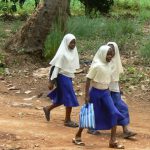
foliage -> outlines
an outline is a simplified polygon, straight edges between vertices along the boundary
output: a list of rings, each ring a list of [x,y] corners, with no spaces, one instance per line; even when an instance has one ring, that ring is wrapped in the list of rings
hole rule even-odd
[[[114,5],[118,7],[119,8],[128,9],[137,10],[145,8],[148,9],[150,8],[150,1],[144,0],[137,0],[139,1],[135,0],[114,0]]]
[[[84,4],[86,13],[87,15],[91,13],[93,12],[91,11],[97,12],[98,11],[102,13],[103,14],[108,13],[110,9],[110,8],[113,4],[113,0],[80,0],[82,4],[83,3]]]
[[[132,66],[128,66],[124,67],[126,68],[125,72],[127,73],[124,73],[121,77],[120,81],[122,82],[120,83],[124,83],[128,82],[129,83],[125,85],[127,86],[136,85],[140,83],[145,77],[145,74],[138,69]]]
[[[84,5],[78,0],[71,0],[71,11],[74,16],[68,19],[67,28],[66,32],[70,32],[74,34],[77,38],[77,46],[80,51],[90,50],[94,53],[98,48],[102,44],[104,44],[109,41],[115,41],[118,43],[120,50],[125,51],[129,51],[135,49],[136,51],[140,44],[143,43],[140,53],[143,57],[145,55],[141,54],[148,49],[145,42],[142,41],[144,35],[142,35],[141,28],[144,22],[149,20],[150,16],[149,11],[150,2],[146,0],[138,0],[140,1],[132,0],[114,0],[114,5],[109,17],[100,16],[97,18],[92,19],[85,16],[80,16],[84,14]],[[61,31],[55,24],[55,28],[47,38],[45,42],[44,55],[47,58],[52,58],[60,43],[62,39],[63,35]],[[8,21],[7,23],[2,25],[0,23],[0,43],[2,44],[5,38],[7,38],[10,34],[14,34],[18,29],[23,22],[17,21],[13,21],[9,31],[7,30],[9,25]],[[27,17],[34,11],[34,0],[29,0],[24,3],[22,10],[17,4],[17,14]],[[4,4],[0,3],[0,11]],[[145,56],[148,56],[147,51]],[[126,8],[129,7],[130,9]]]
[[[52,59],[56,52],[58,48],[63,37],[63,33],[62,33],[59,25],[57,24],[55,24],[53,29],[51,33],[48,35],[44,45],[45,45],[44,48],[44,57],[47,59]]]
[[[85,9],[83,4],[78,0],[71,0],[70,6],[71,12],[72,17],[73,16],[77,16],[84,15],[85,14],[85,10],[83,9]]]
[[[128,50],[132,49],[132,45],[134,45],[134,43],[140,35],[140,26],[139,26],[137,21],[132,19],[127,19],[121,18],[117,19],[102,17],[98,18],[91,19],[87,17],[78,17],[70,18],[68,21],[68,32],[74,33],[80,40],[84,41],[85,49],[94,50],[92,49],[96,49],[100,46],[99,45],[109,42],[107,41],[116,41],[121,49],[122,50]],[[81,48],[84,49],[83,46],[82,41],[81,44]]]
[[[12,0],[8,1],[2,1],[0,4],[0,13],[5,14],[11,14],[11,15],[16,12],[20,12],[18,13],[22,12],[23,9],[27,12],[29,13],[30,11],[30,13],[33,12],[33,8],[36,8],[40,1],[41,0],[26,0],[28,1],[24,0]],[[24,5],[24,9],[23,7]]]
[[[150,41],[149,40],[144,44],[142,45],[140,49],[140,53],[143,57],[143,58],[147,59],[145,61],[149,62],[150,65]]]

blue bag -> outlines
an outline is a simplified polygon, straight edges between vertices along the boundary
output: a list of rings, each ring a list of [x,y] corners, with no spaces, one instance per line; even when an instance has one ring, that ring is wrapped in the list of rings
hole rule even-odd
[[[93,103],[87,103],[89,104],[84,104],[81,108],[79,116],[79,127],[82,128],[95,128],[95,117],[94,112]]]

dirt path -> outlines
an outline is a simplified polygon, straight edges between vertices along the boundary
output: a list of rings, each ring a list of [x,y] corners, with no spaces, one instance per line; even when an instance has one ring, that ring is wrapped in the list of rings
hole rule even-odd
[[[90,149],[95,150],[109,150],[108,145],[109,135],[110,131],[102,131],[100,136],[95,136],[87,134],[85,129],[83,136],[83,141],[85,141],[86,145],[85,147],[76,146],[71,142],[77,129],[70,128],[63,126],[64,112],[64,107],[56,108],[51,114],[51,119],[50,123],[46,122],[43,114],[42,107],[50,103],[47,98],[35,98],[32,100],[25,100],[26,95],[22,94],[16,94],[15,91],[8,91],[5,81],[1,81],[0,92],[0,150],[17,150],[17,149],[21,150],[25,149],[30,150],[34,149],[37,150],[82,150],[86,150]],[[150,150],[150,102],[134,100],[134,95],[130,97],[130,101],[127,102],[129,106],[131,118],[131,129],[138,133],[135,139],[129,140],[124,140],[122,137],[122,132],[121,127],[118,127],[118,138],[120,142],[124,144],[127,150]],[[74,120],[78,121],[79,108],[73,109],[73,116],[72,114]],[[78,97],[82,105],[81,97]],[[39,94],[35,92],[34,94]],[[129,99],[129,97],[126,98]]]

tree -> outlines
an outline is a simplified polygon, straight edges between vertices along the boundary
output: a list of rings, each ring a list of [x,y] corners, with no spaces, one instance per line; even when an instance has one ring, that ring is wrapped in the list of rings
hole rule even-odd
[[[70,17],[71,15],[70,6],[71,0],[68,0],[67,11],[67,13]]]
[[[43,53],[44,41],[45,41],[47,36],[50,31],[54,21],[57,18],[59,18],[59,22],[60,22],[62,26],[62,30],[64,30],[65,23],[67,15],[66,11],[67,7],[67,0],[45,0],[37,9],[27,21],[23,26],[20,31],[19,31],[12,37],[9,40],[5,45],[5,49],[11,51],[23,51],[27,53],[38,54],[41,56]]]

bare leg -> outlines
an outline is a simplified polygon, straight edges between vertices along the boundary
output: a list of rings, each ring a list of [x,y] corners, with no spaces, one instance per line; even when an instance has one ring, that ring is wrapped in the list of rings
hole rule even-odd
[[[72,139],[72,142],[77,145],[84,146],[85,144],[86,143],[82,142],[81,137],[82,132],[84,128],[79,128],[77,134],[76,132],[75,138]]]
[[[72,121],[71,118],[72,107],[66,107],[66,114],[64,124],[66,126],[75,128],[78,127],[78,124]]]
[[[111,130],[111,137],[109,143],[109,147],[112,148],[120,149],[124,149],[124,146],[118,143],[118,141],[116,139],[116,131],[117,127],[115,125]]]
[[[73,107],[66,107],[66,111],[65,122],[71,121],[71,117],[69,116],[71,116],[72,108]]]
[[[78,138],[81,138],[81,135],[84,128],[79,128],[78,131],[75,136],[76,140]]]
[[[45,112],[45,117],[47,121],[50,121],[50,111],[55,108],[60,106],[62,104],[52,104],[52,105],[44,107],[43,108],[44,114]]]
[[[110,143],[114,143],[116,140],[116,131],[117,127],[115,125],[111,130],[111,134]]]

